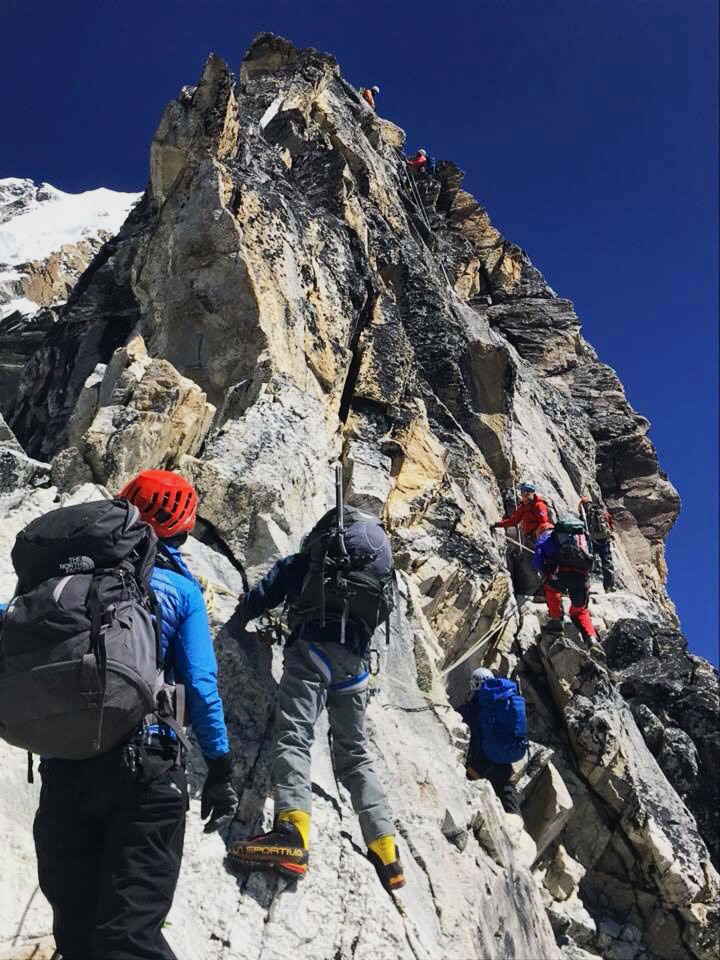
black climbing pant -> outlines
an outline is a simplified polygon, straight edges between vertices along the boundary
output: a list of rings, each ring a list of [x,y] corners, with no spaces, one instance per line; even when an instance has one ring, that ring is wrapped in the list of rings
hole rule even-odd
[[[58,951],[65,960],[171,960],[176,957],[162,935],[162,927],[172,903],[182,856],[187,798],[186,772],[170,758],[147,753],[139,766],[126,746],[87,761],[47,760],[41,762],[42,790],[34,828],[40,888],[53,908],[53,930]]]
[[[615,586],[615,575],[611,540],[607,539],[598,541],[595,540],[591,541],[591,547],[593,554],[599,558],[602,571],[603,585],[606,590]]]
[[[479,779],[487,779],[491,784],[505,811],[514,814],[521,814],[520,800],[517,792],[510,780],[513,770],[510,764],[500,765],[491,763],[481,751],[476,750],[471,754],[467,767],[467,777],[472,780]]]

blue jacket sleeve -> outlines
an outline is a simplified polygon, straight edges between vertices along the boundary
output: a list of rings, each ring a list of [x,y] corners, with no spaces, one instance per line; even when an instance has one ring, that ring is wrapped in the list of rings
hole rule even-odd
[[[243,607],[243,614],[246,620],[252,620],[283,602],[287,598],[297,596],[301,591],[303,580],[308,570],[309,558],[306,554],[295,554],[277,561],[262,580],[251,589],[245,597]]]
[[[201,590],[195,583],[190,583],[185,611],[179,626],[174,646],[174,665],[178,681],[185,685],[189,719],[204,756],[212,760],[229,752],[229,747],[222,703],[217,684],[217,664],[210,632],[207,613]]]

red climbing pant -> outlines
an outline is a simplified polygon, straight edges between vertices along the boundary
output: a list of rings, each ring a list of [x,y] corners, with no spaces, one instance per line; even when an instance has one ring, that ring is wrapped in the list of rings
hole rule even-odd
[[[560,570],[556,576],[545,584],[544,591],[550,617],[554,619],[562,619],[564,615],[563,609],[562,596],[564,592],[569,592],[571,603],[569,614],[571,619],[585,636],[594,637],[596,632],[591,620],[588,608],[589,597],[588,584],[588,577],[584,572],[571,570]]]

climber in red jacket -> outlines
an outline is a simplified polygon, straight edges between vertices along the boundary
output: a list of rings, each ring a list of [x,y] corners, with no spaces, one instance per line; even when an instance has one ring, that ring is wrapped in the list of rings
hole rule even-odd
[[[427,152],[423,149],[419,149],[414,157],[406,157],[406,162],[411,170],[415,174],[422,174],[426,172],[427,160]]]
[[[521,502],[510,516],[494,524],[491,529],[514,527],[518,527],[528,540],[535,541],[539,527],[550,523],[547,505],[536,493],[534,484],[524,481],[520,486]]]

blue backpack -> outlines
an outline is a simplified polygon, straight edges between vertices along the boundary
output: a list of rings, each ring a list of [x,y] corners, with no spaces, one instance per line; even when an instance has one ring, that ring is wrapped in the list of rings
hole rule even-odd
[[[509,764],[522,759],[528,747],[526,714],[524,697],[519,693],[515,682],[505,678],[493,678],[485,680],[475,695],[477,707],[476,717],[479,728],[476,732],[483,752],[493,764]]]

